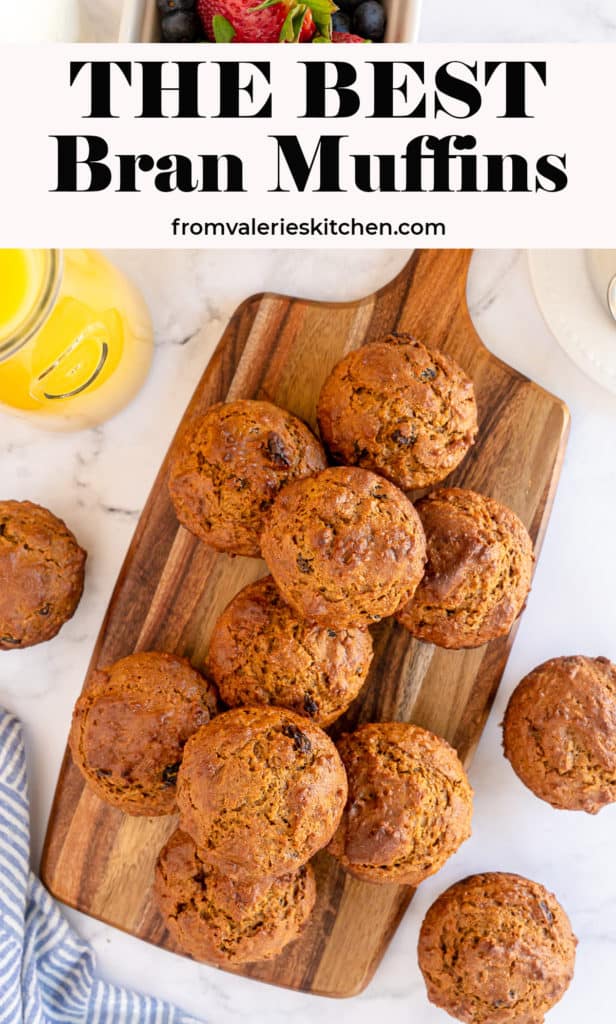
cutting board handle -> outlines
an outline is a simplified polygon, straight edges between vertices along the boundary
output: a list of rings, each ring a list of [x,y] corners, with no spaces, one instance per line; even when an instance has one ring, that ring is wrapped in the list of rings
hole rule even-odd
[[[441,347],[453,331],[463,325],[467,330],[470,319],[466,299],[466,285],[472,250],[462,249],[445,250],[416,250],[397,276],[376,294],[375,320],[388,319],[391,330],[392,307],[397,308],[396,330],[411,333],[420,339],[429,339],[431,347]],[[481,341],[477,336],[477,345],[483,347]]]

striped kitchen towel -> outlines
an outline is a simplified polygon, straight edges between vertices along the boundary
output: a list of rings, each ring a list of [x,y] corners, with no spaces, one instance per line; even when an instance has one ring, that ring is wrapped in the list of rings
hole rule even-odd
[[[13,715],[0,709],[0,1024],[168,1024],[200,1024],[194,1018],[155,998],[140,995],[95,978],[95,959],[92,949],[72,931],[53,900],[29,868],[29,819],[25,751],[21,724]]]

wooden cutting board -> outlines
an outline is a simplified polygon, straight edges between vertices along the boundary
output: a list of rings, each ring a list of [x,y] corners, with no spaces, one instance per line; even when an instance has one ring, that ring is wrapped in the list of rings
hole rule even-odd
[[[362,300],[342,304],[310,302],[267,293],[248,298],[232,317],[189,405],[182,426],[219,400],[254,397],[275,402],[315,426],[315,407],[321,385],[335,363],[351,349],[393,330],[407,331],[454,357],[475,382],[480,421],[479,441],[448,482],[478,490],[509,505],[523,519],[539,549],[545,531],[564,452],[569,416],[563,403],[488,353],[471,324],[465,297],[470,251],[416,251],[398,277],[378,292]],[[198,668],[205,662],[212,626],[238,589],[266,572],[260,560],[227,557],[209,550],[178,525],[167,495],[168,459],[158,474],[123,566],[92,657],[90,672],[136,650],[155,649],[187,655]],[[101,920],[158,945],[174,947],[151,900],[151,882],[158,851],[175,826],[175,818],[133,819],[99,801],[84,785],[67,752],[62,767],[47,833],[41,871],[46,886],[58,899]],[[470,652],[450,652],[414,641],[402,627],[388,619],[374,628],[375,656],[367,685],[336,730],[372,720],[410,720],[448,738],[468,764],[478,741],[506,663],[512,636]],[[370,980],[411,898],[408,886],[374,886],[349,878],[325,852],[315,860],[319,894],[315,912],[301,939],[274,961],[240,970],[245,976],[328,996],[357,995]]]

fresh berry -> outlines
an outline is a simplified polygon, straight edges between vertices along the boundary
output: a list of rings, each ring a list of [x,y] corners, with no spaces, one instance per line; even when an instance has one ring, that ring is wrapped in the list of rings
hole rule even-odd
[[[161,35],[163,42],[174,43],[193,42],[197,40],[199,36],[200,28],[199,20],[196,14],[177,10],[166,15],[161,20]]]
[[[357,35],[349,33],[332,32],[332,43],[366,43],[367,40]]]
[[[280,42],[309,42],[316,35],[328,40],[331,36],[331,16],[336,7],[332,0],[252,0],[197,0],[197,9],[208,39],[215,42],[257,43]]]
[[[358,5],[364,1],[362,0],[336,0],[337,5],[340,10],[351,15]]]
[[[332,31],[338,33],[351,33],[351,18],[349,14],[340,10],[333,14],[332,21]]]
[[[353,16],[353,31],[367,39],[374,41],[378,41],[382,39],[385,28],[385,14],[383,6],[376,0],[365,0],[356,9]]]
[[[178,11],[193,11],[195,6],[195,0],[157,0],[157,5],[159,13],[163,16]]]

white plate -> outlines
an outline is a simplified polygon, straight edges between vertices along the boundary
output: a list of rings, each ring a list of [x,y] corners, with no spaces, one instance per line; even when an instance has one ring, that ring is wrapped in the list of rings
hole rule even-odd
[[[120,42],[150,42],[159,40],[159,25],[156,0],[124,0],[119,39]],[[387,25],[385,42],[414,42],[418,35],[422,0],[384,0],[384,5],[387,12]]]
[[[592,379],[611,392],[616,393],[616,323],[609,313],[607,305],[607,284],[612,273],[616,273],[616,250],[536,250],[529,252],[528,257],[532,284],[537,302],[548,325],[563,349],[581,370]]]

